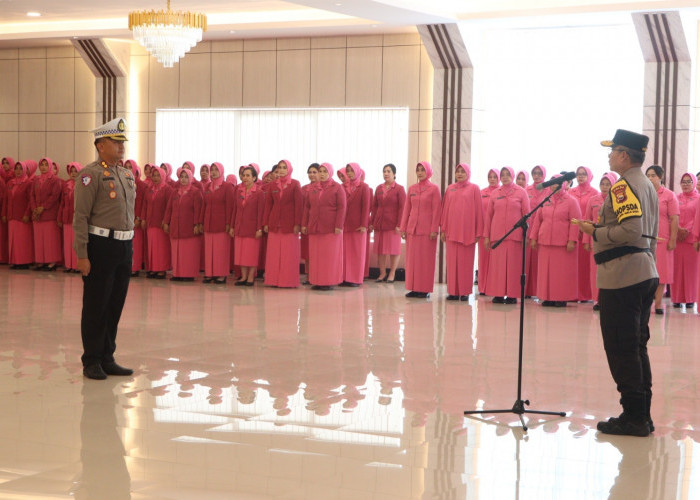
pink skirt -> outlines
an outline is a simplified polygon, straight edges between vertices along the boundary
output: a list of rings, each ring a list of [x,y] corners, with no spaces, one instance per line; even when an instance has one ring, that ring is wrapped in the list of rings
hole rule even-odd
[[[538,280],[537,287],[538,293],[537,297],[542,301],[575,301],[578,297],[577,282],[578,284],[578,253],[575,248],[571,253],[567,251],[565,246],[559,246],[539,245],[538,250]],[[585,278],[590,278],[588,273]]]
[[[265,284],[280,287],[298,287],[300,282],[299,266],[301,258],[301,248],[298,234],[290,233],[281,233],[269,232],[268,237],[265,270]]]
[[[301,234],[301,258],[308,262],[309,254],[309,242],[308,240],[309,236],[305,234]]]
[[[147,228],[148,240],[148,261],[149,265],[148,270],[152,272],[162,272],[171,269],[171,255],[170,238],[161,228],[153,227]]]
[[[0,221],[0,263],[7,263],[9,258],[8,245],[8,224],[4,222]]]
[[[520,298],[520,281],[522,261],[522,242],[518,241],[506,240],[499,245],[497,249],[488,251],[489,257],[488,272],[485,290],[486,294],[492,296],[515,298]],[[543,269],[538,269],[540,274]],[[478,280],[481,282],[481,275]]]
[[[15,265],[31,264],[34,260],[34,249],[32,223],[25,223],[21,221],[13,220],[8,221],[8,254],[10,264]]]
[[[34,245],[34,262],[45,264],[62,262],[63,258],[61,239],[61,231],[56,222],[57,221],[33,221]]]
[[[265,269],[266,254],[267,250],[268,234],[264,233],[261,240],[259,259],[257,267],[261,270]]]
[[[528,244],[526,255],[526,296],[538,296],[537,291],[538,269],[538,254],[539,248],[533,249]]]
[[[485,249],[483,241],[483,237],[480,237],[478,243],[478,289],[479,293],[485,293],[486,284],[488,272],[489,256],[489,252]]]
[[[77,255],[73,247],[74,232],[71,224],[65,222],[62,227],[63,235],[63,244],[64,264],[66,268],[74,270],[77,269]]]
[[[583,244],[580,240],[577,245],[577,249],[573,251],[578,252],[578,301],[585,301],[592,300],[592,292],[590,286],[590,281],[589,277],[590,269],[590,262],[588,252],[583,248]]]
[[[692,243],[688,243],[678,242],[674,252],[674,280],[671,286],[671,299],[673,303],[690,303],[697,302],[698,284],[698,254],[694,249]]]
[[[220,233],[204,233],[205,276],[210,277],[219,277],[228,276],[230,269],[230,253],[231,247],[230,242],[231,238],[225,231]]]
[[[431,293],[434,287],[435,273],[435,266],[437,243],[437,239],[431,240],[428,235],[416,235],[408,234],[406,242],[406,266],[405,271],[406,275],[405,288],[410,291],[426,293]]]
[[[473,281],[475,252],[476,244],[466,245],[457,242],[447,241],[446,246],[447,289],[449,295],[470,295],[473,291]]]
[[[262,238],[248,237],[235,236],[234,259],[235,265],[245,267],[257,267],[259,260],[261,242]]]
[[[365,270],[365,265],[367,257],[366,253],[367,233],[362,233],[355,231],[343,233],[343,281],[351,283],[359,284],[363,283]]]
[[[195,237],[190,238],[172,239],[170,241],[172,256],[172,261],[173,277],[194,278],[199,275],[200,256],[201,246],[199,239]]]
[[[401,255],[401,235],[394,230],[382,231],[375,230],[374,235],[374,254],[379,255]]]
[[[133,249],[132,268],[132,273],[140,271],[143,269],[144,257],[144,233],[143,229],[139,227],[134,229],[134,236],[132,242]]]
[[[309,254],[310,269],[309,280],[312,285],[325,286],[332,286],[337,285],[342,282],[343,268],[343,234],[327,233],[329,234],[315,234],[309,235]]]
[[[674,280],[674,250],[669,251],[667,247],[667,242],[663,241],[657,241],[656,258],[656,265],[659,276],[659,284],[672,284]]]

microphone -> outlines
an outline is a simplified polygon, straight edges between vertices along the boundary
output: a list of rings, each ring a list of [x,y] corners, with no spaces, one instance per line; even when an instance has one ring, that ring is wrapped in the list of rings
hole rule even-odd
[[[565,182],[573,180],[576,176],[576,172],[567,172],[558,177],[554,178],[550,180],[536,185],[536,190],[542,190],[547,188],[553,185],[561,186]]]

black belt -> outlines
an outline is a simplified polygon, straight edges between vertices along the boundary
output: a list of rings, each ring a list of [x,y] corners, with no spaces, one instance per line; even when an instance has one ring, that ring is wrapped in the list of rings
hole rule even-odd
[[[621,247],[617,247],[594,254],[594,259],[596,264],[601,264],[623,256],[625,255],[637,253],[651,253],[650,248],[643,248],[631,246],[623,246]]]

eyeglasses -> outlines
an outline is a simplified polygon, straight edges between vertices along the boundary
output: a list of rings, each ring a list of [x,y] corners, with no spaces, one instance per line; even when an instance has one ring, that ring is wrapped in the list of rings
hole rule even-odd
[[[692,185],[692,181],[690,180],[682,180],[680,183],[680,184],[685,185]]]

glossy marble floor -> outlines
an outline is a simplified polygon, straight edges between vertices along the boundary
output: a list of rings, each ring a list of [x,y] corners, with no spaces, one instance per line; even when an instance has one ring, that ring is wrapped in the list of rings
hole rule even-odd
[[[118,338],[118,361],[137,370],[133,377],[86,380],[81,376],[79,321],[82,287],[78,275],[15,271],[0,266],[0,499],[237,499],[409,499],[700,499],[700,320],[696,310],[668,310],[664,317],[652,317],[651,359],[655,378],[653,416],[657,430],[651,438],[605,437],[594,431],[597,420],[619,413],[616,393],[604,358],[597,320],[590,304],[569,305],[565,310],[546,309],[527,301],[522,395],[535,409],[567,412],[566,418],[531,416],[526,434],[511,413],[464,419],[464,409],[510,409],[517,396],[518,306],[493,305],[485,296],[466,303],[445,302],[443,285],[427,300],[405,299],[403,285],[366,283],[362,288],[319,292],[266,288],[258,282],[254,288],[133,279]]]

